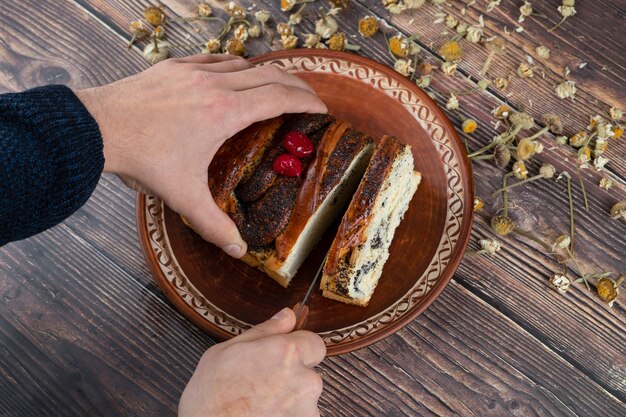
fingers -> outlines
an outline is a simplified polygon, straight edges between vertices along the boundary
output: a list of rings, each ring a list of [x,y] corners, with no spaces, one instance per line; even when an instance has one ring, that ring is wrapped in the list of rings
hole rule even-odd
[[[300,330],[292,333],[288,336],[294,339],[296,344],[298,347],[298,357],[303,365],[310,368],[319,364],[325,358],[327,349],[323,340],[320,336],[313,332]]]
[[[245,118],[246,126],[257,121],[269,119],[285,113],[327,113],[327,107],[319,97],[307,90],[295,87],[278,84],[271,84],[235,93],[236,100],[246,108],[241,108],[239,112]]]
[[[181,63],[204,64],[208,64],[220,62],[229,61],[246,60],[242,58],[234,55],[228,54],[197,54],[195,55],[189,56],[181,58],[170,58],[169,62],[170,61]]]
[[[270,84],[281,84],[287,86],[296,87],[308,91],[313,94],[316,94],[312,87],[299,77],[281,70],[277,67],[272,65],[265,65],[267,66],[255,67],[236,73],[226,75],[220,79],[224,87],[236,91],[246,90]]]
[[[254,341],[265,337],[289,333],[293,328],[295,324],[295,313],[289,308],[284,308],[277,313],[270,319],[248,330],[242,334],[225,343],[237,343]]]
[[[232,219],[216,205],[211,196],[208,186],[200,186],[193,191],[185,208],[181,212],[191,223],[195,231],[201,235],[204,239],[220,247],[229,255],[238,259],[246,253],[247,247]]]

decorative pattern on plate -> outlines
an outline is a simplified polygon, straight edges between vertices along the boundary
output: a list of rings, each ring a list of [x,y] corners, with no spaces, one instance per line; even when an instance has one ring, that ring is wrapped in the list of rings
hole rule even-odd
[[[360,323],[351,326],[320,334],[328,346],[348,342],[366,335],[373,335],[395,322],[397,318],[418,307],[430,292],[436,287],[449,263],[460,235],[464,206],[464,191],[460,170],[460,163],[453,149],[453,138],[447,133],[442,120],[415,94],[403,83],[373,68],[336,58],[306,57],[281,58],[265,62],[260,65],[275,65],[288,72],[320,72],[349,77],[374,86],[401,104],[420,124],[429,135],[439,154],[446,170],[448,194],[447,217],[442,238],[428,268],[405,295],[388,309]],[[163,273],[174,286],[179,295],[192,307],[206,319],[225,331],[235,335],[250,327],[249,323],[241,322],[214,306],[200,294],[184,275],[169,247],[162,216],[163,206],[160,201],[152,197],[147,197],[145,217],[151,244]]]

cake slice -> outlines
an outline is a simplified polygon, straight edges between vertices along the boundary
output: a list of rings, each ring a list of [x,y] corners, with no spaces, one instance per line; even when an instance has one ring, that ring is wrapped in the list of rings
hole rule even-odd
[[[343,217],[337,234],[328,253],[320,286],[325,297],[355,305],[366,306],[369,302],[383,271],[383,267],[389,255],[389,249],[396,229],[400,223],[421,180],[420,172],[414,171],[414,164],[410,146],[401,143],[393,137],[384,136],[374,152],[366,171]]]

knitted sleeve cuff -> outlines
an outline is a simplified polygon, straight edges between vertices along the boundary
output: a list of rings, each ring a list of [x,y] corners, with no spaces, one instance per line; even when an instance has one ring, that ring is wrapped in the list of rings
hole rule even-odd
[[[61,222],[85,203],[95,188],[104,167],[103,141],[97,123],[79,99],[67,86],[45,86],[20,93],[0,95],[0,246],[10,241],[24,238],[40,232]]]

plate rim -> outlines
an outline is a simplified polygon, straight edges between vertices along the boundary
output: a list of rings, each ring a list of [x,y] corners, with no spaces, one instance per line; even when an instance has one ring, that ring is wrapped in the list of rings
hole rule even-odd
[[[427,103],[430,110],[434,112],[436,117],[447,129],[449,134],[459,151],[458,156],[460,178],[466,187],[467,195],[463,208],[462,217],[465,221],[461,222],[458,240],[448,262],[436,284],[426,295],[417,307],[396,318],[382,329],[352,340],[343,341],[328,347],[327,357],[350,352],[377,342],[393,334],[412,321],[430,306],[446,287],[459,266],[469,241],[474,220],[473,203],[475,192],[472,167],[457,131],[452,123],[435,101],[428,96],[426,92],[391,68],[374,60],[351,53],[327,50],[309,49],[296,49],[269,52],[250,58],[250,62],[255,64],[284,58],[307,57],[335,58],[369,67],[386,75],[398,82]],[[193,323],[212,336],[222,340],[233,338],[232,334],[214,325],[188,304],[176,291],[158,266],[149,241],[145,212],[147,195],[139,193],[136,199],[136,212],[137,230],[144,257],[152,273],[152,278],[179,312]]]

